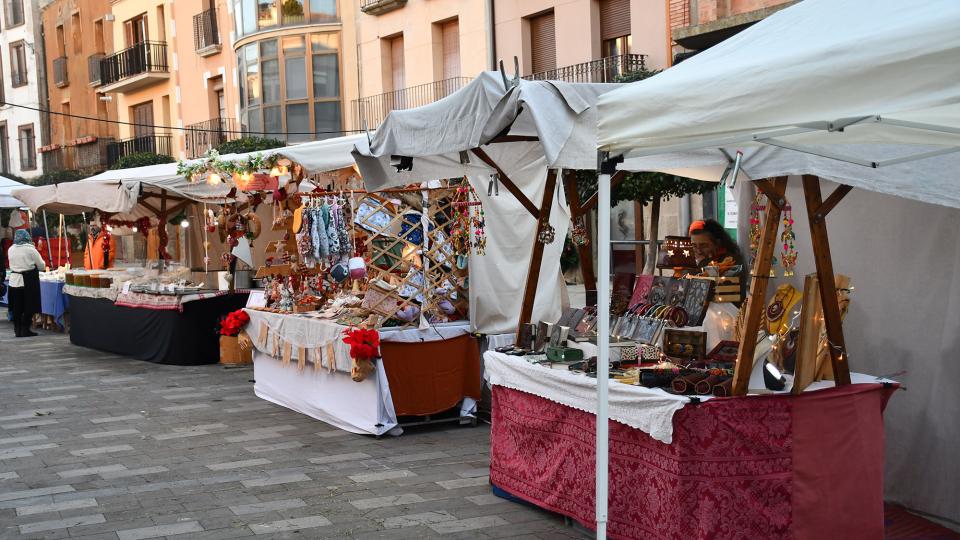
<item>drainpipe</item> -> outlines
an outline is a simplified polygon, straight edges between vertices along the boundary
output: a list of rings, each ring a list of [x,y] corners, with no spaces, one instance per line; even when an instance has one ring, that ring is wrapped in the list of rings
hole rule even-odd
[[[496,61],[495,20],[494,22],[495,13],[494,0],[486,0],[486,7],[485,12],[487,23],[488,63],[489,70],[493,71],[497,70]]]

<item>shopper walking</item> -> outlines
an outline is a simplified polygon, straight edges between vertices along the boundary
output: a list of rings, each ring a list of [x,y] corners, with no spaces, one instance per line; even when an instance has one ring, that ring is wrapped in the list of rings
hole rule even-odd
[[[40,311],[41,306],[39,272],[46,267],[40,254],[33,245],[29,231],[20,229],[16,231],[14,237],[14,245],[8,250],[8,263],[9,285],[8,302],[17,337],[28,337],[38,335],[31,331],[31,323],[34,315]]]

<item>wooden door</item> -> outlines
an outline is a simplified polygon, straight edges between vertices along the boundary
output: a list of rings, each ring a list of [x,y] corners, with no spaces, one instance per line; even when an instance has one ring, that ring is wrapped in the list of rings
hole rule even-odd
[[[458,20],[454,20],[444,23],[441,28],[442,38],[442,55],[443,59],[442,74],[442,79],[448,79],[460,76],[459,26]]]
[[[143,103],[131,106],[131,115],[135,124],[134,129],[134,134],[136,138],[153,135],[154,131],[153,125],[154,121],[153,101]]]

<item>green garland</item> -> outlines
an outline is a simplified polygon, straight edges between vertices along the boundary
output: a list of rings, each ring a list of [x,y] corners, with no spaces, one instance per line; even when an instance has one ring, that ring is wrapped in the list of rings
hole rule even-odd
[[[212,173],[217,173],[226,179],[233,175],[248,172],[254,173],[265,170],[270,171],[282,157],[275,153],[266,157],[259,153],[250,155],[243,159],[234,161],[220,159],[219,151],[209,150],[201,160],[192,163],[182,160],[178,161],[177,168],[177,174],[192,181],[194,177]]]

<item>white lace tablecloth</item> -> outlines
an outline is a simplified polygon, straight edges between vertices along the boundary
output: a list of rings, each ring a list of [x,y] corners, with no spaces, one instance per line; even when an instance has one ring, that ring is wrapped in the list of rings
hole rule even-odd
[[[268,312],[252,309],[245,309],[251,320],[245,329],[257,350],[276,356],[275,348],[269,339],[265,340],[260,336],[264,328],[272,335],[277,335],[283,342],[292,344],[291,359],[295,362],[299,357],[299,350],[307,350],[307,362],[313,363],[311,351],[323,350],[332,345],[334,349],[336,371],[350,372],[352,362],[349,355],[349,346],[343,343],[343,334],[347,327],[330,320],[295,314],[284,314]],[[469,333],[469,323],[465,321],[438,325],[423,330],[416,328],[385,328],[380,330],[380,337],[382,342],[427,342],[450,339]]]
[[[183,305],[190,302],[210,298],[236,293],[239,294],[246,292],[242,290],[235,291],[211,291],[179,295],[168,295],[134,292],[119,293],[115,300],[116,305],[127,307],[162,310],[176,310],[183,311]]]
[[[488,350],[484,355],[485,365],[485,378],[493,385],[497,385],[529,393],[581,411],[596,414],[597,394],[597,380],[583,374],[553,369],[528,362],[521,357],[512,356]],[[674,413],[690,401],[688,397],[672,395],[660,390],[622,384],[611,380],[609,386],[609,415],[610,419],[640,430],[657,440],[669,444],[672,440],[672,420]]]
[[[63,292],[66,295],[78,297],[97,298],[104,298],[111,301],[115,301],[119,293],[118,289],[112,288],[101,288],[87,287],[72,285],[64,285]]]

